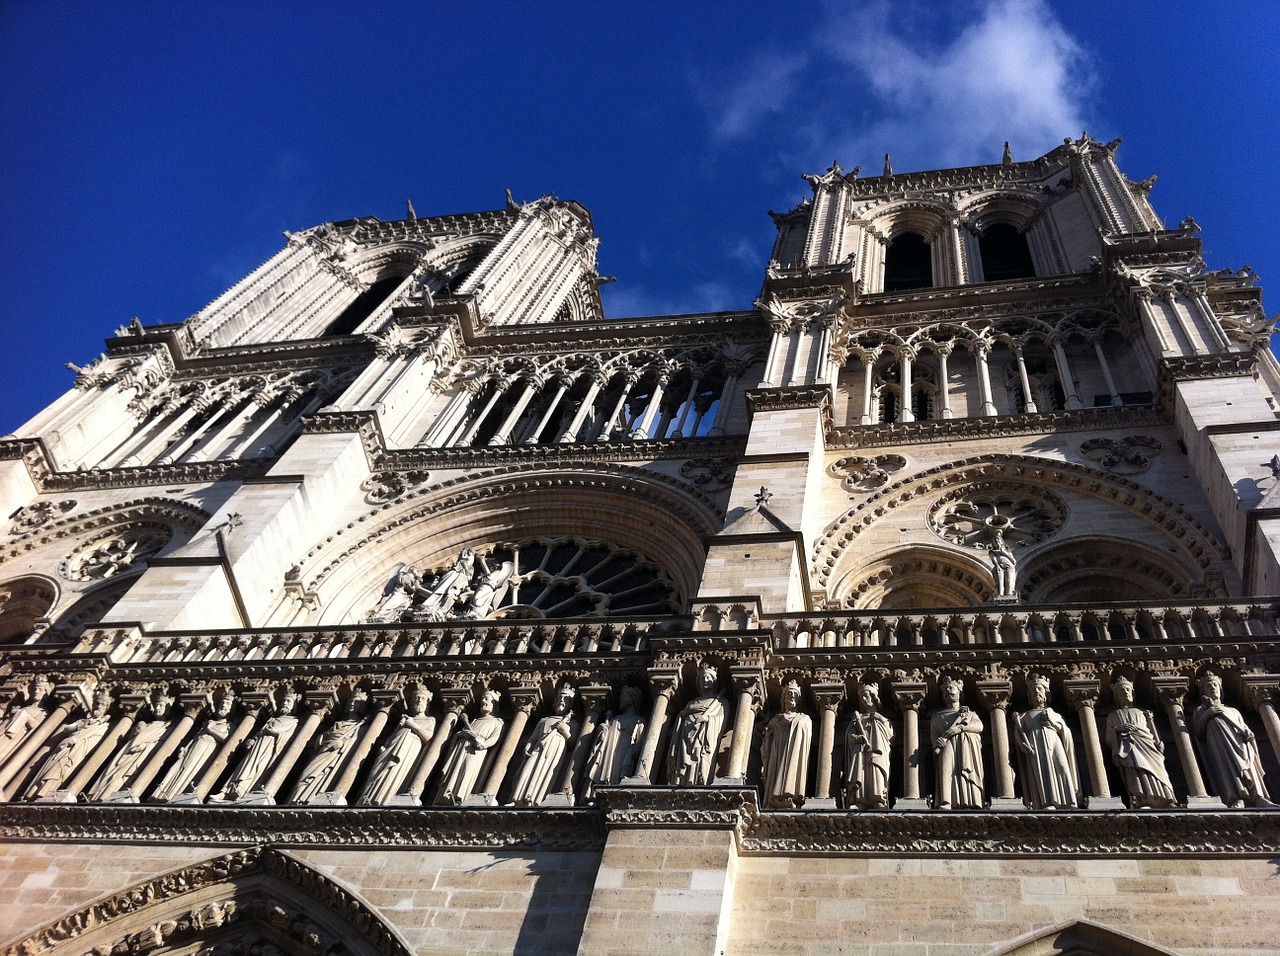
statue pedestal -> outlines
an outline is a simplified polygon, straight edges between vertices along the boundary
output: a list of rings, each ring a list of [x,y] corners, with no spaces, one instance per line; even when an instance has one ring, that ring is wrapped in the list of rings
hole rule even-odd
[[[496,794],[482,794],[474,794],[464,799],[461,804],[462,807],[490,807],[497,806]]]
[[[1112,812],[1127,809],[1124,804],[1122,799],[1115,796],[1104,797],[1094,796],[1087,797],[1087,810],[1094,812]]]
[[[989,810],[996,812],[1023,812],[1029,810],[1020,798],[1012,797],[998,797],[992,799]]]
[[[77,803],[77,796],[75,792],[68,790],[59,790],[47,795],[36,799],[32,802],[39,803]]]
[[[538,806],[543,807],[571,807],[575,806],[575,801],[572,794],[560,792],[546,795],[539,803]]]
[[[647,776],[639,775],[625,777],[620,780],[617,786],[625,788],[648,787],[653,786],[650,780]]]
[[[727,787],[742,788],[745,784],[745,778],[740,776],[738,777],[715,777],[710,785],[713,787]]]
[[[1202,797],[1195,797],[1189,796],[1187,802],[1187,809],[1204,810],[1221,810],[1226,808],[1225,803],[1217,796],[1210,795]]]
[[[815,810],[817,811],[834,810],[838,809],[835,798],[829,797],[822,798],[814,797],[806,797],[801,809],[805,811]]]
[[[130,789],[124,789],[113,792],[105,798],[104,802],[108,803],[127,804],[135,804],[139,802],[137,797]]]
[[[270,806],[276,805],[275,799],[264,791],[256,790],[249,793],[237,800],[230,802],[234,805],[243,806],[265,805]]]
[[[323,806],[347,806],[348,804],[344,795],[336,792],[321,792],[308,801],[308,805]]]
[[[410,793],[401,793],[394,796],[387,802],[386,806],[411,807],[417,807],[422,805],[422,802],[418,796]]]
[[[899,798],[893,805],[892,809],[895,811],[927,811],[931,809],[927,800],[923,798]]]

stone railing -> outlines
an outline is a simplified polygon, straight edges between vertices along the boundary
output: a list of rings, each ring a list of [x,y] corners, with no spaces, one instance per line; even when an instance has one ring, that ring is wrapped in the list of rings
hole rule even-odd
[[[1237,601],[1162,604],[1119,603],[1101,606],[1071,605],[1050,606],[994,605],[964,609],[869,610],[809,615],[761,615],[759,626],[771,632],[775,648],[780,650],[802,648],[918,648],[1003,644],[1044,644],[1173,643],[1277,637],[1280,628],[1280,597]]]

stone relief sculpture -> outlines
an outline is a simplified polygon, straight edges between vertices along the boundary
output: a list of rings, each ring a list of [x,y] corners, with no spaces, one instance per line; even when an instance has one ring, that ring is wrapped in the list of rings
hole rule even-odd
[[[53,683],[44,677],[34,677],[26,683],[22,698],[14,702],[5,718],[3,727],[0,731],[0,765],[19,746],[28,733],[40,725],[46,717],[44,702],[53,689]]]
[[[443,572],[421,589],[421,599],[410,612],[414,620],[441,621],[450,617],[462,593],[466,590],[472,578],[476,557],[473,549],[464,547],[451,568]]]
[[[1031,709],[1015,716],[1017,746],[1021,754],[1024,786],[1024,801],[1034,809],[1054,808],[1073,809],[1079,806],[1079,780],[1075,758],[1073,737],[1064,719],[1049,706],[1050,682],[1048,676],[1038,673],[1031,675],[1028,685]]]
[[[297,702],[297,691],[290,685],[284,684],[279,687],[276,694],[277,704],[275,712],[250,740],[246,753],[220,793],[210,798],[211,802],[234,801],[245,797],[266,773],[287,744],[297,728],[298,720],[294,713]]]
[[[290,797],[290,803],[306,803],[325,791],[337,776],[346,756],[356,744],[363,726],[369,697],[365,691],[357,689],[344,703],[343,712],[320,737],[312,757],[304,768]]]
[[[808,776],[808,765],[812,739],[812,719],[799,710],[801,688],[796,680],[789,680],[781,690],[781,711],[770,720],[765,728],[762,750],[764,802],[767,807],[792,808],[803,806],[805,798]]]
[[[515,564],[511,561],[504,561],[496,569],[490,570],[487,565],[483,556],[478,557],[481,568],[476,577],[470,598],[466,601],[466,607],[459,616],[464,619],[477,620],[486,617],[490,612],[494,604],[501,600],[502,593],[515,571]]]
[[[375,759],[367,781],[357,803],[385,805],[400,793],[422,754],[429,745],[436,728],[436,719],[425,714],[432,698],[431,692],[420,684],[410,683],[403,690],[404,712],[400,724]]]
[[[985,801],[984,768],[982,754],[982,735],[984,725],[979,715],[960,703],[963,687],[959,680],[944,676],[939,684],[944,706],[932,715],[929,734],[933,742],[935,761],[936,788],[934,806],[939,809],[974,809],[984,807]]]
[[[1255,735],[1247,726],[1239,710],[1222,702],[1222,678],[1210,670],[1197,681],[1202,698],[1192,716],[1193,731],[1200,746],[1208,776],[1218,795],[1228,807],[1246,806],[1263,807],[1272,805],[1265,784]]]
[[[170,714],[175,700],[162,689],[158,688],[152,692],[148,706],[151,719],[136,722],[130,734],[111,762],[88,792],[89,799],[99,801],[107,799],[118,791],[126,790],[130,780],[141,768],[150,754],[163,739],[170,728]]]
[[[697,685],[698,695],[687,704],[676,718],[668,757],[667,782],[673,786],[705,786],[711,784],[715,776],[717,759],[728,706],[728,700],[718,693],[718,676],[715,664],[710,661],[703,661],[698,669]]]
[[[635,767],[640,755],[645,723],[638,713],[642,698],[642,691],[636,686],[626,686],[621,692],[619,702],[621,712],[615,715],[610,713],[597,731],[588,760],[583,785],[583,800],[594,799],[595,790],[602,786],[616,786],[622,779],[635,773]]]
[[[865,683],[859,686],[857,707],[848,724],[845,740],[846,807],[863,809],[888,808],[889,797],[890,749],[894,734],[889,721],[879,710],[879,687],[873,683]]]
[[[1152,712],[1134,706],[1134,685],[1128,678],[1121,676],[1112,680],[1111,687],[1116,709],[1108,715],[1105,728],[1105,740],[1112,754],[1114,763],[1120,770],[1132,807],[1167,807],[1175,804],[1176,799],[1164,761],[1164,746],[1157,733]]]
[[[417,595],[421,582],[421,574],[415,566],[401,564],[396,567],[384,588],[381,600],[366,617],[367,623],[391,623],[399,621],[404,612],[409,608]]]
[[[215,755],[218,749],[231,733],[231,725],[228,718],[235,703],[235,696],[229,691],[224,691],[214,696],[209,713],[199,731],[180,750],[176,760],[152,793],[151,801],[166,802],[186,792]]]
[[[992,562],[994,579],[998,597],[1008,598],[1017,597],[1016,582],[1017,572],[1016,559],[1005,543],[1003,532],[997,530],[988,549]]]
[[[26,799],[36,800],[53,796],[81,763],[93,750],[106,734],[109,726],[108,714],[112,701],[110,694],[103,688],[95,693],[88,715],[64,726],[47,752],[47,756],[32,779],[24,795]]]
[[[454,734],[440,785],[439,796],[435,802],[439,805],[458,805],[471,796],[487,759],[489,750],[499,742],[505,723],[492,714],[501,696],[497,691],[489,690],[481,695],[479,703],[480,715],[472,722],[464,713],[459,720],[459,727]]]
[[[580,722],[573,718],[572,706],[576,691],[572,685],[565,683],[557,691],[553,714],[543,718],[537,723],[524,748],[524,758],[512,794],[512,802],[519,806],[530,806],[539,804],[557,782],[565,757],[578,733]]]

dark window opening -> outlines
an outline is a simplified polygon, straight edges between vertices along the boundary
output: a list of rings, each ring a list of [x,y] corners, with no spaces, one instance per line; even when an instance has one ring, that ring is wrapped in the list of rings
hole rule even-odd
[[[1026,237],[1013,226],[1005,223],[997,223],[988,228],[979,239],[979,244],[983,273],[985,281],[997,281],[1035,277],[1035,270]]]
[[[355,300],[336,318],[328,326],[323,333],[324,337],[328,337],[352,334],[357,327],[366,320],[403,280],[402,276],[392,275],[379,280],[357,296]]]
[[[930,247],[922,236],[914,233],[904,233],[891,241],[886,253],[884,290],[890,292],[933,287],[933,279]]]
[[[896,422],[898,417],[898,397],[895,393],[886,391],[882,396],[881,401],[881,408],[880,421],[887,424]]]
[[[914,391],[912,398],[912,408],[915,419],[919,421],[932,419],[934,406],[932,393],[928,389],[920,388]]]

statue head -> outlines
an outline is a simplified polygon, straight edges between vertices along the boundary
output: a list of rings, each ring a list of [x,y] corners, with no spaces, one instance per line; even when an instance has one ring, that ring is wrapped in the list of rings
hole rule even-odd
[[[859,686],[858,699],[858,709],[864,713],[870,713],[875,711],[879,704],[880,698],[879,686],[872,682],[865,682]]]
[[[296,706],[298,698],[298,694],[295,688],[290,684],[281,684],[276,690],[277,713],[283,715],[287,715],[292,713]]]
[[[27,698],[29,703],[40,703],[54,690],[54,683],[46,677],[42,676],[36,676],[31,679],[27,686]]]
[[[403,696],[406,712],[409,716],[418,717],[424,714],[432,698],[431,691],[422,685],[412,681],[404,687]]]
[[[955,708],[959,706],[964,686],[960,680],[950,676],[944,676],[940,681],[938,686],[943,700],[948,706]]]
[[[568,713],[572,707],[573,701],[576,695],[576,689],[570,684],[566,682],[560,685],[556,693],[556,698],[554,708],[556,714],[561,715]]]
[[[800,686],[796,680],[792,679],[782,686],[781,697],[781,704],[783,712],[792,712],[798,708],[802,692]]]
[[[697,683],[699,694],[705,696],[713,695],[717,692],[718,680],[718,669],[715,663],[708,659],[704,659],[699,665]]]
[[[619,698],[619,705],[622,712],[626,713],[628,712],[633,713],[639,710],[642,700],[642,693],[639,687],[628,685],[622,689]]]
[[[1218,702],[1222,699],[1223,682],[1220,675],[1212,671],[1205,671],[1198,680],[1197,684],[1202,696],[1207,700]]]
[[[213,699],[212,706],[212,712],[216,718],[224,718],[229,715],[234,705],[235,698],[233,693],[229,690],[223,690],[216,694]]]
[[[479,707],[481,715],[488,715],[492,713],[496,707],[500,699],[500,693],[495,690],[486,690],[481,696],[479,700]]]
[[[94,694],[91,707],[91,713],[93,717],[102,717],[106,715],[113,702],[111,693],[106,687],[99,687]]]
[[[1133,682],[1127,677],[1123,675],[1118,675],[1112,679],[1111,684],[1113,699],[1118,706],[1128,706],[1134,702],[1135,694]]]
[[[168,715],[174,703],[174,698],[167,693],[164,688],[156,687],[151,694],[149,704],[152,715],[158,719],[163,719]]]
[[[345,704],[345,712],[348,717],[355,719],[359,719],[363,717],[367,709],[368,701],[368,695],[367,691],[361,688],[356,688],[347,700]]]
[[[1048,706],[1050,695],[1050,680],[1047,675],[1040,673],[1035,673],[1030,676],[1028,686],[1028,695],[1034,708],[1043,708]]]

